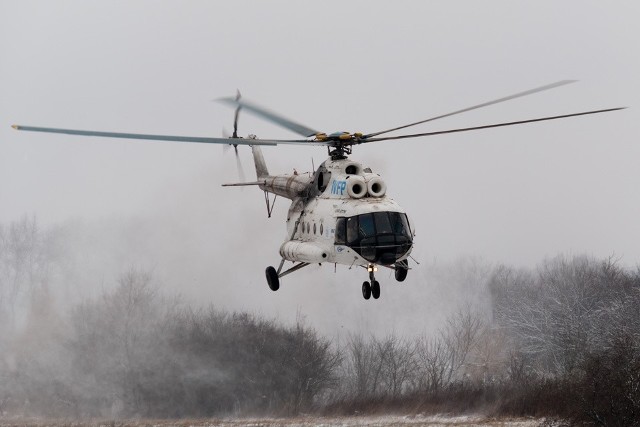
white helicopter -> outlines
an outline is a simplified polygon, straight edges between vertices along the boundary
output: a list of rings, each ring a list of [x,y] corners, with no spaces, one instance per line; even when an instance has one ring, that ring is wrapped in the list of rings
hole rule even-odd
[[[256,181],[227,184],[222,186],[257,186],[264,191],[268,215],[271,216],[273,206],[268,193],[284,197],[292,201],[287,217],[287,238],[280,248],[281,261],[277,269],[272,266],[266,268],[266,279],[271,290],[276,291],[280,288],[280,278],[311,264],[326,263],[365,267],[368,272],[369,280],[362,283],[362,294],[365,299],[380,298],[380,283],[374,278],[378,266],[394,269],[396,281],[403,282],[407,276],[415,230],[405,210],[387,195],[387,188],[383,179],[369,168],[348,158],[354,145],[387,140],[413,138],[507,126],[621,110],[627,107],[613,108],[471,127],[395,136],[380,136],[391,132],[569,84],[576,80],[561,81],[416,122],[368,134],[343,132],[327,134],[299,124],[266,109],[240,99],[240,95],[219,100],[224,103],[236,107],[233,136],[221,138],[157,135],[105,132],[13,125],[18,130],[90,136],[167,141],[224,144],[234,146],[237,155],[237,145],[251,145],[257,177]],[[327,146],[329,158],[311,173],[270,175],[259,146],[274,146],[280,144],[319,146]],[[259,139],[253,135],[243,138],[237,136],[238,116],[242,109],[297,133],[304,139]],[[283,271],[285,261],[294,262],[293,266]]]

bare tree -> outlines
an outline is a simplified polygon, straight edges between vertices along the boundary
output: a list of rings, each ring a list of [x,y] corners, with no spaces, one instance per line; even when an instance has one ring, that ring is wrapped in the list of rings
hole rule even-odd
[[[382,391],[384,395],[395,399],[401,396],[405,391],[409,389],[412,382],[416,366],[415,354],[417,349],[415,344],[408,339],[399,337],[394,333],[388,335],[384,338],[376,342],[377,349],[382,365]]]
[[[470,357],[477,347],[483,324],[480,314],[472,309],[469,305],[465,305],[447,319],[445,327],[434,337],[423,337],[419,342],[417,356],[422,378],[420,385],[423,390],[436,394],[455,380],[463,380],[465,372],[472,369],[471,365],[467,366]]]
[[[418,363],[420,375],[418,382],[418,389],[435,395],[439,393],[451,380],[453,373],[451,361],[451,349],[442,337],[437,336],[429,338],[424,337],[419,341],[418,348]]]
[[[587,257],[576,257],[569,259],[561,256],[546,261],[538,268],[537,275],[522,273],[506,268],[498,269],[491,286],[495,297],[494,314],[497,322],[508,330],[516,341],[516,345],[522,353],[537,359],[540,371],[550,373],[570,373],[579,366],[588,349],[604,344],[603,339],[609,331],[627,327],[635,322],[633,312],[637,310],[631,301],[638,300],[633,297],[639,284],[619,267],[613,257],[601,262]],[[625,311],[625,319],[619,316]]]
[[[104,294],[99,300],[82,304],[73,312],[72,323],[75,329],[75,339],[71,342],[78,382],[84,389],[83,397],[88,406],[96,405],[95,410],[101,411],[101,415],[112,416],[120,413],[139,414],[146,412],[150,395],[157,384],[158,377],[171,363],[157,371],[166,361],[166,353],[161,353],[162,333],[167,315],[172,306],[161,298],[150,273],[132,268],[119,277],[117,288],[113,292]],[[111,396],[108,400],[100,399],[103,395]],[[99,383],[103,389],[96,388]]]

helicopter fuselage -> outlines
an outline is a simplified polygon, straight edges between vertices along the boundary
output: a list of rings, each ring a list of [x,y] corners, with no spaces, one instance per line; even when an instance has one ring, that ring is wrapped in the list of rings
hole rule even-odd
[[[284,260],[306,263],[328,263],[369,266],[380,265],[390,266],[397,265],[408,258],[412,248],[414,233],[404,209],[386,194],[386,186],[381,177],[362,165],[349,159],[336,159],[328,158],[314,173],[268,176],[259,177],[265,181],[260,189],[293,200],[287,216],[285,241],[280,248],[280,254]],[[260,173],[258,163],[256,170]]]

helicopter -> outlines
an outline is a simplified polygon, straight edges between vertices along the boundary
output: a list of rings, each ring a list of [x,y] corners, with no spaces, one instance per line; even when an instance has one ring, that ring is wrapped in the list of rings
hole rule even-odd
[[[405,281],[410,268],[409,261],[416,233],[414,224],[404,209],[388,195],[385,180],[369,167],[349,158],[355,146],[375,142],[415,138],[509,126],[622,110],[627,107],[619,107],[462,128],[389,136],[385,134],[570,84],[577,80],[563,80],[408,124],[370,133],[340,131],[328,134],[300,124],[272,111],[242,99],[239,92],[235,97],[220,98],[218,101],[235,108],[233,135],[219,138],[123,133],[13,125],[16,130],[88,136],[180,142],[221,144],[234,147],[239,167],[238,145],[251,147],[256,173],[256,181],[221,184],[226,187],[256,186],[263,191],[269,218],[277,196],[291,200],[286,221],[287,239],[279,246],[280,262],[278,268],[269,265],[265,270],[266,282],[273,292],[280,288],[280,279],[309,265],[327,263],[337,265],[364,267],[369,277],[361,284],[363,299],[379,299],[381,292],[380,284],[375,277],[378,267],[393,269],[397,282]],[[268,169],[260,147],[278,145],[322,146],[327,148],[328,158],[313,172],[272,175]],[[238,136],[238,119],[240,111],[245,111],[298,134],[300,139],[259,139],[254,134],[244,138]],[[290,268],[284,269],[285,261],[294,262]]]

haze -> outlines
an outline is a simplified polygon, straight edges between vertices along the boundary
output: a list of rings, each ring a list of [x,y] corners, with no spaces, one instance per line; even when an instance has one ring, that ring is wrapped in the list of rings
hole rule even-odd
[[[249,309],[290,320],[300,311],[323,331],[421,329],[435,318],[423,312],[452,303],[426,279],[434,265],[465,257],[528,267],[559,253],[620,257],[622,265],[634,267],[640,258],[640,192],[639,144],[640,58],[638,52],[640,4],[631,1],[445,2],[167,2],[40,2],[4,0],[0,2],[0,222],[14,221],[25,214],[35,216],[43,227],[70,223],[79,236],[81,276],[98,286],[114,282],[119,272],[132,265],[153,271],[160,280],[193,299],[231,309]],[[284,238],[287,200],[277,199],[273,218],[267,219],[261,191],[222,188],[220,184],[239,180],[233,155],[216,146],[114,140],[15,132],[10,124],[174,135],[215,136],[232,127],[233,111],[211,100],[241,91],[243,96],[306,125],[329,132],[345,130],[371,132],[433,116],[563,79],[579,79],[575,84],[414,128],[416,132],[471,126],[620,106],[632,107],[624,111],[567,120],[404,141],[383,142],[355,148],[353,158],[369,166],[386,180],[389,194],[409,211],[418,231],[413,256],[420,262],[401,286],[386,272],[379,276],[384,291],[379,302],[363,301],[359,291],[364,272],[328,266],[308,268],[284,279],[276,295],[267,288],[263,268],[279,264],[278,249]],[[325,160],[323,148],[277,147],[264,150],[271,173],[305,171]],[[276,138],[295,137],[287,131],[243,113],[239,133]],[[248,178],[254,177],[249,149],[240,150]],[[69,293],[86,294],[88,289],[74,289]]]

